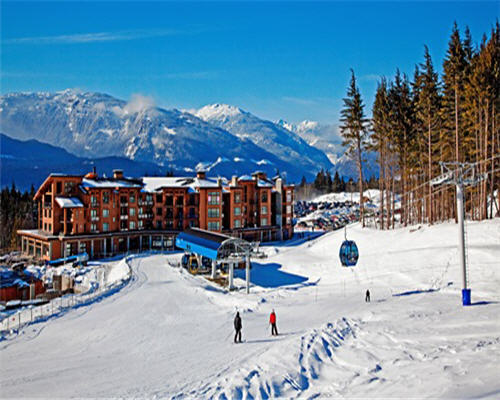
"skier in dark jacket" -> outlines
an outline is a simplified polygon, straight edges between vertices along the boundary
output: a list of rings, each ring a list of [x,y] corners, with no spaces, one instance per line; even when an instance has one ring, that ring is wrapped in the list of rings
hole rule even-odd
[[[365,298],[365,302],[370,302],[370,292],[368,289],[366,292]]]
[[[272,335],[276,335],[277,337],[278,333],[276,323],[276,315],[274,309],[273,309],[271,314],[270,315],[270,319],[269,321],[271,325]]]
[[[241,333],[242,325],[241,318],[239,314],[239,312],[237,312],[234,321],[234,327],[236,332],[235,334],[234,341],[235,343],[239,342],[240,343],[242,342],[241,337]]]

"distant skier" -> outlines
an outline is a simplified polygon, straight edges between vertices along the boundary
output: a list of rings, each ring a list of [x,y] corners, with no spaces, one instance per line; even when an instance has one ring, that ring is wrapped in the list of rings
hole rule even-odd
[[[269,321],[271,325],[272,335],[276,335],[277,337],[278,333],[276,323],[276,315],[274,309],[273,309],[270,315],[270,319]]]
[[[368,289],[366,292],[365,298],[365,302],[370,302],[370,292]]]
[[[237,312],[234,321],[234,326],[236,333],[235,332],[234,342],[237,343],[239,342],[240,343],[242,342],[241,335],[242,324],[240,314],[239,316],[239,312]]]

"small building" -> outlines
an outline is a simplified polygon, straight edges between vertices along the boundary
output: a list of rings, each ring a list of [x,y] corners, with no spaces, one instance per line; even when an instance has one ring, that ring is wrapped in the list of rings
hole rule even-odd
[[[0,301],[5,302],[12,300],[27,300],[34,299],[36,296],[45,292],[43,281],[26,271],[21,273],[5,268],[0,270]]]

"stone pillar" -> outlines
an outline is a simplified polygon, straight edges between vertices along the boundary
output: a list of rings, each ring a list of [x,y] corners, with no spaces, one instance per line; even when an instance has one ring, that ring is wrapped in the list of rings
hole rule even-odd
[[[92,238],[91,243],[91,257],[93,260],[94,256],[94,241]]]
[[[130,238],[131,237],[127,236],[127,252],[129,252],[130,248]]]
[[[212,263],[211,278],[214,279],[216,278],[216,260],[212,260]]]
[[[106,238],[104,238],[103,241],[103,256],[106,257],[107,251],[107,247]]]

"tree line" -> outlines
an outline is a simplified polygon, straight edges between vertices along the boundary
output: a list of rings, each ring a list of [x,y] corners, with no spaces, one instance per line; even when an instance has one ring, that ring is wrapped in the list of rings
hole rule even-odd
[[[392,80],[381,76],[377,89],[370,119],[365,116],[363,103],[353,71],[341,115],[341,134],[350,153],[356,161],[359,174],[358,189],[363,193],[362,151],[373,150],[378,152],[380,201],[380,227],[387,229],[395,226],[396,214],[400,213],[400,222],[404,225],[427,222],[431,223],[457,217],[455,185],[433,186],[430,181],[442,174],[442,162],[452,162],[456,172],[461,162],[474,169],[475,175],[484,178],[476,185],[466,187],[465,198],[466,212],[470,218],[478,220],[489,218],[499,214],[500,192],[499,125],[497,109],[500,103],[500,29],[498,21],[489,36],[484,35],[479,45],[474,45],[469,28],[465,29],[463,37],[455,22],[449,40],[441,78],[435,69],[428,49],[425,45],[423,61],[416,65],[412,78],[397,70]],[[363,207],[361,203],[361,216],[364,226]],[[400,201],[400,207],[396,207],[396,200]]]
[[[0,249],[7,250],[17,250],[20,244],[17,234],[17,230],[22,229],[34,229],[37,225],[37,207],[33,198],[35,194],[35,188],[32,186],[30,191],[20,192],[13,183],[11,188],[6,187],[0,191]]]

